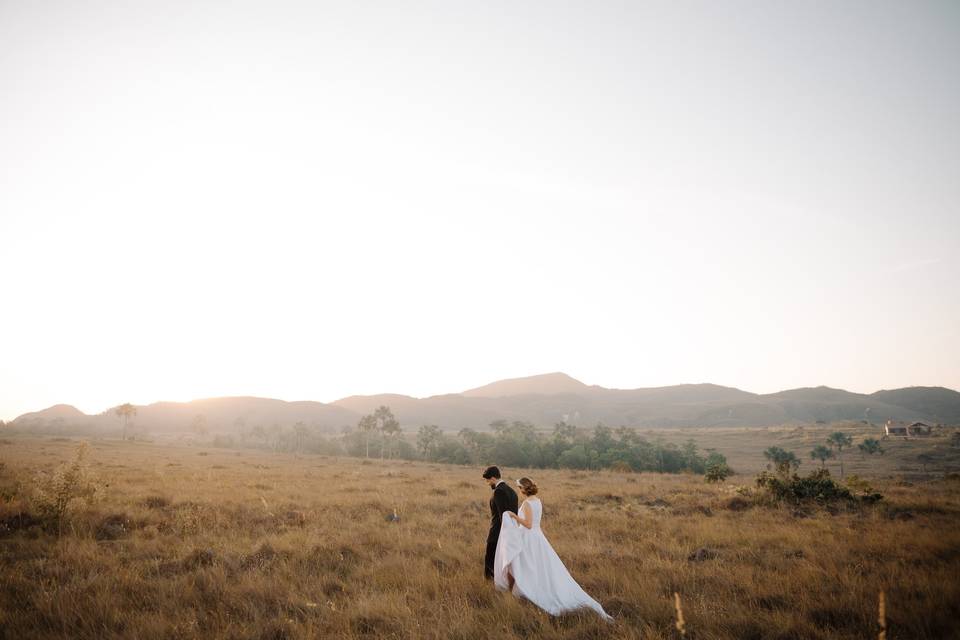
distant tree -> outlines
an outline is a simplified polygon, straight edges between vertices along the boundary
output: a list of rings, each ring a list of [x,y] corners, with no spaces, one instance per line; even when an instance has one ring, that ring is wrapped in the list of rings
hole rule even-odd
[[[494,442],[494,436],[487,433],[481,433],[475,430],[469,428],[465,428],[458,431],[458,436],[467,451],[472,463],[476,464],[480,463],[484,458],[488,459],[490,449]]]
[[[417,444],[418,448],[426,459],[435,459],[442,435],[439,427],[435,425],[424,425],[420,427],[417,436]]]
[[[373,415],[376,421],[377,427],[381,435],[381,459],[383,459],[386,446],[397,438],[401,432],[400,424],[388,406],[382,405],[375,410]]]
[[[857,446],[862,455],[873,455],[878,453],[882,455],[884,451],[879,440],[875,438],[867,438]]]
[[[553,430],[553,438],[555,442],[564,445],[572,443],[576,435],[576,427],[563,421],[555,424]]]
[[[196,414],[192,420],[190,427],[193,432],[200,436],[205,436],[209,433],[208,429],[206,416],[202,414]]]
[[[241,437],[241,441],[245,441],[249,433],[246,427],[246,419],[242,417],[238,417],[234,419],[233,423],[236,433]]]
[[[800,461],[793,452],[789,452],[778,446],[772,446],[764,451],[764,457],[771,461],[767,464],[768,469],[772,467],[777,470],[782,470],[789,472],[791,469],[795,471],[800,466]]]
[[[267,436],[266,430],[262,424],[256,424],[251,430],[251,435],[259,440],[261,440],[264,445],[266,444]]]
[[[825,464],[826,460],[834,457],[833,450],[822,444],[818,444],[811,450],[811,458],[821,460],[821,468],[825,468]]]
[[[282,428],[279,423],[273,422],[267,429],[267,439],[270,447],[273,451],[277,451],[280,448],[282,435]]]
[[[498,436],[503,436],[509,427],[507,420],[499,419],[489,423],[489,426],[494,433]]]
[[[852,445],[852,437],[848,434],[838,431],[830,434],[827,439],[827,443],[831,448],[835,448],[837,449],[840,465],[841,479],[844,475],[843,455],[842,454],[843,449]]]
[[[127,437],[128,424],[131,419],[137,415],[137,410],[135,406],[129,403],[124,403],[114,409],[114,413],[121,419],[123,431],[122,432],[122,439],[126,441]]]
[[[592,445],[595,450],[600,451],[605,451],[611,448],[614,442],[613,435],[613,431],[608,427],[598,422],[594,429],[592,439]]]
[[[361,417],[361,418],[357,426],[358,431],[363,434],[365,449],[365,457],[369,459],[369,446],[370,434],[374,432],[377,428],[377,420],[373,414],[369,414]]]
[[[704,458],[699,454],[696,442],[692,439],[688,439],[681,447],[683,468],[695,473],[700,473],[705,471],[706,464]]]
[[[295,435],[296,445],[296,449],[299,453],[302,449],[303,442],[309,432],[307,425],[303,421],[298,421],[293,426],[293,430]]]
[[[927,465],[934,462],[934,458],[931,454],[927,453],[922,453],[917,456],[917,461],[921,463],[923,472],[926,472]]]

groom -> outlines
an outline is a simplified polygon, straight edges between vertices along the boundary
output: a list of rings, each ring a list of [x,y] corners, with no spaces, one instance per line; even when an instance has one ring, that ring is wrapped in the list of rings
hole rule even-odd
[[[485,561],[485,577],[492,580],[494,576],[494,562],[503,513],[509,511],[517,514],[518,508],[518,497],[516,493],[507,483],[502,480],[499,468],[495,466],[490,466],[483,472],[482,476],[493,490],[493,495],[490,500],[490,507],[492,516],[490,529],[488,534]]]

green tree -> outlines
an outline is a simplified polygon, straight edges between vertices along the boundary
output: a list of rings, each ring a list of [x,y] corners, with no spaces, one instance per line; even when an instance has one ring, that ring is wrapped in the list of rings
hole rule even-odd
[[[124,403],[114,409],[114,413],[122,420],[122,439],[126,441],[127,437],[128,424],[137,414],[137,408],[133,405],[129,403]]]
[[[814,447],[811,452],[811,458],[821,460],[821,468],[825,468],[825,464],[826,460],[834,457],[833,450],[823,444],[819,444]]]
[[[795,471],[800,466],[800,461],[793,452],[789,452],[778,446],[772,446],[764,451],[764,457],[771,461],[767,464],[768,469],[772,467],[779,471],[789,472],[791,469]]]
[[[376,418],[372,413],[361,417],[357,427],[359,432],[363,434],[365,449],[365,457],[369,459],[369,446],[370,434],[377,430],[378,427]]]
[[[398,437],[401,432],[400,424],[389,407],[385,405],[382,405],[375,410],[373,415],[378,429],[381,435],[381,459],[383,459],[387,445],[391,443]]]
[[[882,455],[884,453],[884,449],[882,448],[879,440],[875,438],[866,438],[858,447],[862,455],[873,455],[878,453]]]
[[[836,448],[840,464],[841,479],[844,475],[843,454],[842,455],[843,449],[852,445],[852,437],[849,435],[839,431],[830,434],[827,439],[827,444],[832,448]]]
[[[563,445],[568,445],[573,442],[576,435],[576,427],[563,421],[562,421],[554,425],[553,434],[554,442]]]
[[[441,434],[440,428],[436,425],[424,425],[419,428],[417,436],[417,446],[425,458],[431,460],[436,459],[436,455],[440,444]]]

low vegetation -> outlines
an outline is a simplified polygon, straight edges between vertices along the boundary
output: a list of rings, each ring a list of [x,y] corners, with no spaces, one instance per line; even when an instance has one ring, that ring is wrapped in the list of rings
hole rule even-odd
[[[476,468],[376,458],[372,460],[96,440],[84,456],[86,479],[100,489],[98,500],[72,499],[60,527],[46,517],[32,488],[40,472],[51,478],[76,463],[77,441],[13,438],[0,445],[0,587],[0,638],[460,638],[677,638],[678,603],[682,602],[683,627],[689,638],[876,638],[878,593],[885,591],[888,638],[946,638],[955,633],[960,604],[960,485],[955,476],[919,479],[847,477],[842,486],[832,481],[831,491],[851,493],[837,502],[816,499],[773,501],[751,476],[734,475],[709,485],[695,475],[504,467],[508,477],[530,474],[540,483],[545,507],[544,530],[576,579],[617,618],[611,627],[585,613],[553,619],[529,605],[492,590],[481,576],[489,491]],[[873,504],[859,497],[872,491],[884,496]]]

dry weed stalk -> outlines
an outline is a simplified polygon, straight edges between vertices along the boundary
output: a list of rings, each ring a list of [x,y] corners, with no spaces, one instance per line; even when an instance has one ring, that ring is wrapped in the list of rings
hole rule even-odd
[[[676,615],[676,627],[681,638],[686,637],[685,624],[681,603],[681,600],[678,592],[674,592],[675,607]]]
[[[886,640],[887,635],[886,632],[886,616],[885,593],[882,589],[879,593],[878,602],[878,624],[880,629],[878,637],[878,640]]]

